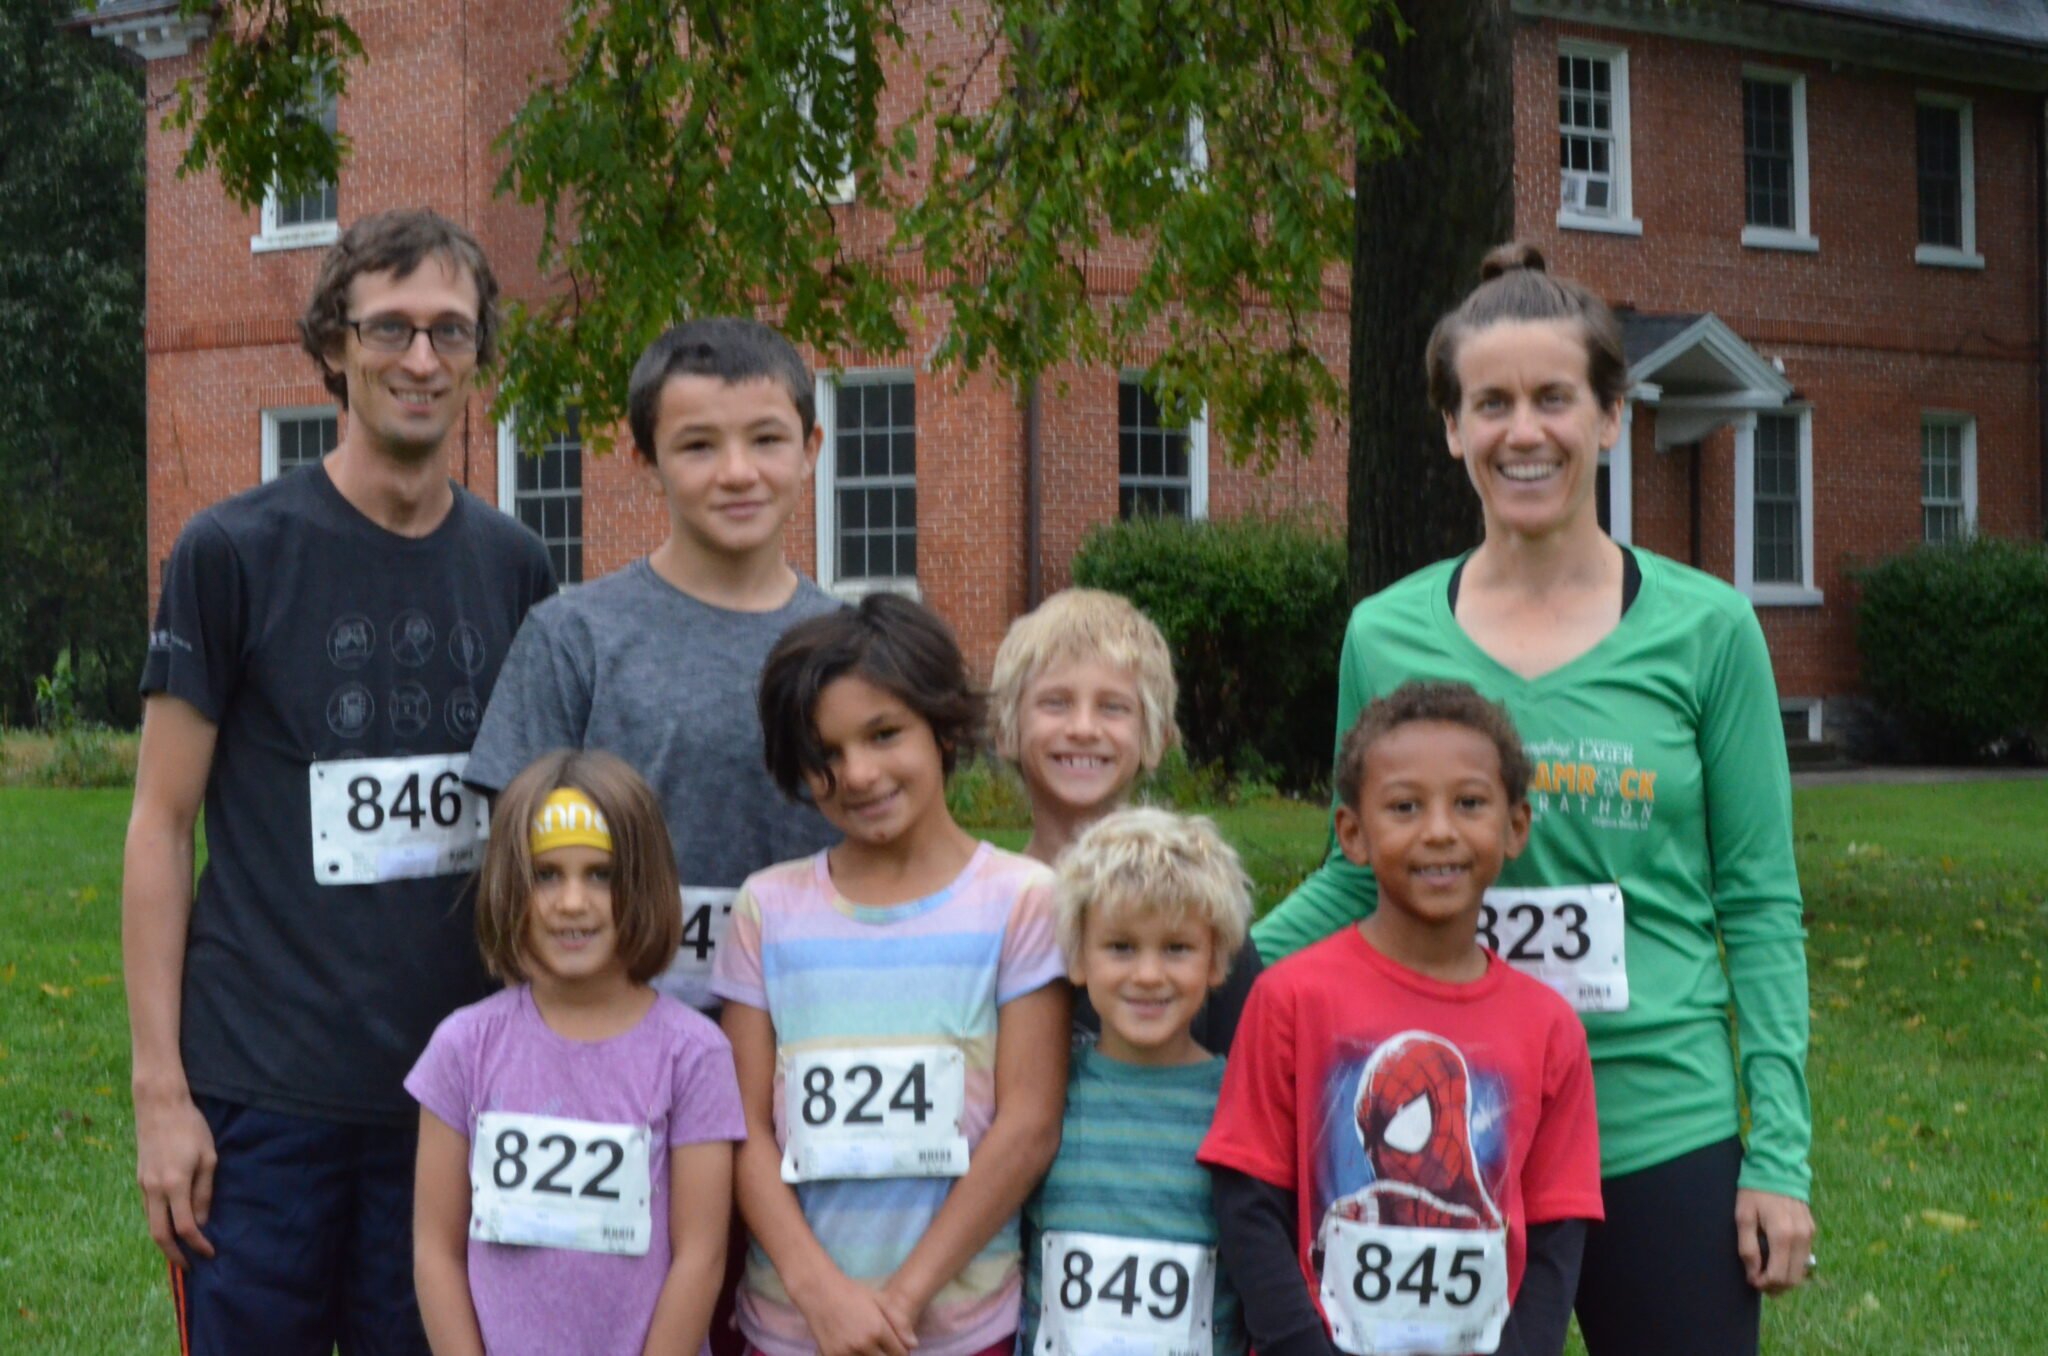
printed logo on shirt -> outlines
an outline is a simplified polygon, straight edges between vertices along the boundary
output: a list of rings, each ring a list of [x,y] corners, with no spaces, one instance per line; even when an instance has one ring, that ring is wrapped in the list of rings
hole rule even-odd
[[[431,720],[432,700],[426,689],[418,683],[403,683],[393,689],[390,695],[390,719],[394,730],[399,737],[412,737],[422,732]]]
[[[368,688],[358,682],[353,682],[336,689],[330,696],[326,709],[327,723],[334,734],[343,739],[356,739],[367,732],[374,718],[375,702]]]
[[[345,671],[359,669],[368,661],[374,652],[376,641],[376,630],[369,618],[360,614],[347,614],[337,619],[331,626],[326,639],[326,652],[331,664]]]
[[[488,646],[480,630],[466,621],[457,623],[451,633],[449,644],[449,657],[461,673],[474,678],[483,670],[488,658]]]
[[[446,725],[451,735],[462,741],[472,740],[480,725],[482,710],[482,703],[473,689],[466,685],[455,689],[450,693],[444,717]]]
[[[176,650],[192,652],[193,646],[182,637],[168,629],[158,629],[150,631],[148,639],[148,647],[150,651],[167,653]]]
[[[1532,767],[1529,797],[1535,820],[1554,814],[1585,818],[1597,827],[1634,831],[1647,831],[1654,818],[1658,771],[1637,766],[1635,746],[1625,741],[1592,737],[1534,741],[1524,746]]]
[[[437,638],[431,619],[420,609],[408,609],[398,614],[391,625],[391,644],[393,656],[399,664],[409,667],[423,666],[434,652]]]

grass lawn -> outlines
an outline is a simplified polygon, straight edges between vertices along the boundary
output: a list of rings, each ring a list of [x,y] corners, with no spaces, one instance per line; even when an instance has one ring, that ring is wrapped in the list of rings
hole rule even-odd
[[[2048,934],[2048,781],[1907,788],[1832,788],[1798,793],[1797,830],[1811,926],[1819,1279],[1804,1292],[1766,1306],[1765,1348],[1777,1352],[2001,1353],[2043,1349],[2037,1308],[2048,1256],[2048,1010],[2042,977]],[[172,1338],[161,1265],[142,1228],[135,1187],[118,951],[119,854],[127,793],[0,789],[0,1166],[0,1351],[81,1356],[163,1348]],[[1217,814],[1258,878],[1263,904],[1321,857],[1322,808],[1271,801]],[[1015,847],[1022,833],[989,835]]]

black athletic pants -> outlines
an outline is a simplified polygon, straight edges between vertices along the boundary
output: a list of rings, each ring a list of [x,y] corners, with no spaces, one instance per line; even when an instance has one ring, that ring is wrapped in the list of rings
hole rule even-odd
[[[1760,1294],[1748,1284],[1737,1249],[1734,1210],[1737,1179],[1742,1159],[1741,1140],[1733,1137],[1645,1170],[1603,1180],[1604,1223],[1591,1225],[1586,1236],[1575,1310],[1590,1356],[1756,1356],[1759,1340]]]

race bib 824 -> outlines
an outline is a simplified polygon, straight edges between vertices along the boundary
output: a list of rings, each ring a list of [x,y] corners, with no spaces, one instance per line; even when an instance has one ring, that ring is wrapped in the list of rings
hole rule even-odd
[[[786,1056],[784,1087],[787,1138],[780,1172],[785,1182],[896,1177],[959,1177],[967,1171],[970,1150],[961,1128],[964,1105],[964,1056],[956,1046],[928,1046],[816,1051]]]

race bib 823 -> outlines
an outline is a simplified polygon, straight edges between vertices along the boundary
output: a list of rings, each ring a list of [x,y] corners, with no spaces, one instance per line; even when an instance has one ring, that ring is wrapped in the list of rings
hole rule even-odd
[[[1629,990],[1625,959],[1625,919],[1623,897],[1619,885],[1611,884],[1524,888],[1494,887],[1483,894],[1478,927],[1479,939],[1513,967],[1553,988],[1578,1012],[1618,1012],[1629,1008]]]

